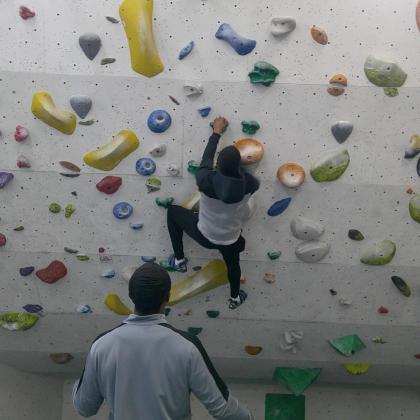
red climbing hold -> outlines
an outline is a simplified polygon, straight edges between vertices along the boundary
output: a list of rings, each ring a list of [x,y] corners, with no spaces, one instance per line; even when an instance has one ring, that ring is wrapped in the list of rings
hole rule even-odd
[[[19,13],[19,14],[22,18],[22,19],[26,20],[35,16],[35,12],[31,11],[28,7],[24,6],[20,6]]]
[[[121,177],[111,176],[106,176],[100,181],[96,184],[96,188],[100,191],[106,194],[112,194],[116,192],[122,184],[122,179]]]
[[[67,274],[67,269],[63,262],[57,260],[53,260],[47,267],[36,272],[36,276],[45,283],[52,284],[56,282]]]
[[[27,129],[25,127],[18,125],[15,130],[15,134],[14,135],[15,139],[17,142],[21,142],[27,139],[29,135],[29,133]]]
[[[386,307],[382,306],[381,305],[378,309],[378,313],[382,314],[386,314],[390,312],[389,311]]]
[[[0,247],[6,246],[5,245],[7,241],[6,237],[5,235],[0,233]]]

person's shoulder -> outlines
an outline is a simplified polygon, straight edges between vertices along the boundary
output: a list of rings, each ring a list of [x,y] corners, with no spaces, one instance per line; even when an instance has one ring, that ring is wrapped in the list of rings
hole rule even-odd
[[[178,340],[179,342],[183,344],[187,347],[198,348],[196,347],[202,346],[201,342],[198,338],[198,337],[192,334],[182,330],[178,329],[167,323],[165,324],[161,324],[161,326],[166,327],[171,336],[172,335],[174,339]]]
[[[126,324],[123,323],[101,333],[93,340],[92,345],[92,349],[100,347],[103,344],[110,339],[112,339],[112,336],[118,333],[118,330],[126,325]]]

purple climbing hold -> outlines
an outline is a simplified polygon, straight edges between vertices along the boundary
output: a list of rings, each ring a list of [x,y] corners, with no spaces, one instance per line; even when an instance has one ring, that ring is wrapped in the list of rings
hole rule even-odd
[[[129,203],[125,202],[119,202],[114,206],[113,210],[113,214],[116,218],[121,219],[125,219],[129,218],[132,214],[133,212],[133,208]]]
[[[190,41],[189,43],[180,50],[178,57],[179,60],[182,60],[189,55],[194,47],[194,41]]]
[[[286,198],[276,202],[268,209],[267,214],[270,216],[277,216],[283,213],[288,207],[290,203],[292,198],[288,197]]]
[[[19,271],[20,275],[25,277],[30,275],[35,269],[35,267],[31,266],[27,266],[29,267],[24,267],[19,269]]]
[[[201,116],[202,117],[204,118],[208,116],[211,111],[212,108],[209,106],[204,106],[206,107],[199,108],[198,111]]]
[[[14,177],[15,176],[11,173],[5,172],[0,172],[0,189],[4,188]]]
[[[256,45],[256,41],[242,37],[242,36],[238,35],[230,25],[226,23],[222,23],[219,28],[215,35],[219,39],[226,41],[239,55],[246,55],[253,51]]]
[[[155,171],[156,169],[156,165],[154,161],[152,159],[148,158],[140,158],[136,163],[136,170],[138,174],[144,176],[148,176],[152,175]]]
[[[166,131],[170,126],[172,122],[171,116],[170,115],[167,111],[163,110],[154,110],[150,115],[147,121],[148,126],[151,131],[157,133],[162,133]]]
[[[26,312],[31,313],[38,313],[42,311],[43,311],[43,307],[39,305],[35,304],[26,304],[23,308]]]

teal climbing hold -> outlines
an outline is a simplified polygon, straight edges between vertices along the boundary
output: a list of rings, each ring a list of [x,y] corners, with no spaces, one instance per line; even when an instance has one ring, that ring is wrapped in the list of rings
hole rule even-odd
[[[279,251],[269,251],[271,252],[267,252],[267,255],[270,260],[276,260],[280,257],[282,253]]]
[[[175,198],[171,197],[162,198],[159,197],[155,199],[155,203],[160,207],[167,209],[173,204]]]
[[[194,175],[196,174],[200,166],[200,162],[198,162],[194,160],[190,160],[188,163],[188,172]]]
[[[210,310],[206,311],[208,317],[211,318],[216,318],[220,315],[220,311],[214,310]]]
[[[249,135],[254,135],[260,128],[260,126],[258,122],[253,120],[248,120],[250,121],[243,121],[241,122],[242,128],[242,132]]]
[[[261,84],[265,86],[270,86],[274,82],[276,78],[279,74],[279,70],[274,66],[267,62],[263,61],[258,61],[254,66],[254,68],[248,75],[252,84]]]

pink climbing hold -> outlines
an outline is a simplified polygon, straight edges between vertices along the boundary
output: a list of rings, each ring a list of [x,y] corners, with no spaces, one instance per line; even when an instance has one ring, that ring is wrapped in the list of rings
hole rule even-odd
[[[19,13],[22,19],[26,20],[35,16],[35,12],[31,11],[28,7],[24,6],[20,6]]]
[[[0,233],[0,247],[6,246],[5,245],[7,241],[6,236],[4,234]]]
[[[106,176],[100,181],[96,184],[96,188],[100,191],[106,194],[112,194],[116,192],[120,187],[122,184],[122,179],[121,177],[113,176]]]
[[[47,267],[36,272],[36,276],[42,281],[48,284],[52,284],[56,282],[67,274],[67,269],[63,262],[57,260],[53,260]]]
[[[17,159],[17,167],[20,168],[30,168],[31,166],[29,159],[25,156],[23,155],[19,155]]]
[[[378,313],[383,314],[388,314],[389,312],[389,311],[386,307],[382,306],[381,305],[378,309]]]
[[[99,247],[98,252],[100,253],[104,253],[105,252],[105,248],[103,247]]]
[[[16,141],[19,142],[21,142],[27,139],[29,135],[29,133],[27,129],[25,127],[18,125],[16,128],[14,136]]]
[[[416,20],[419,31],[420,29],[420,0],[419,0],[417,4],[416,11]]]

